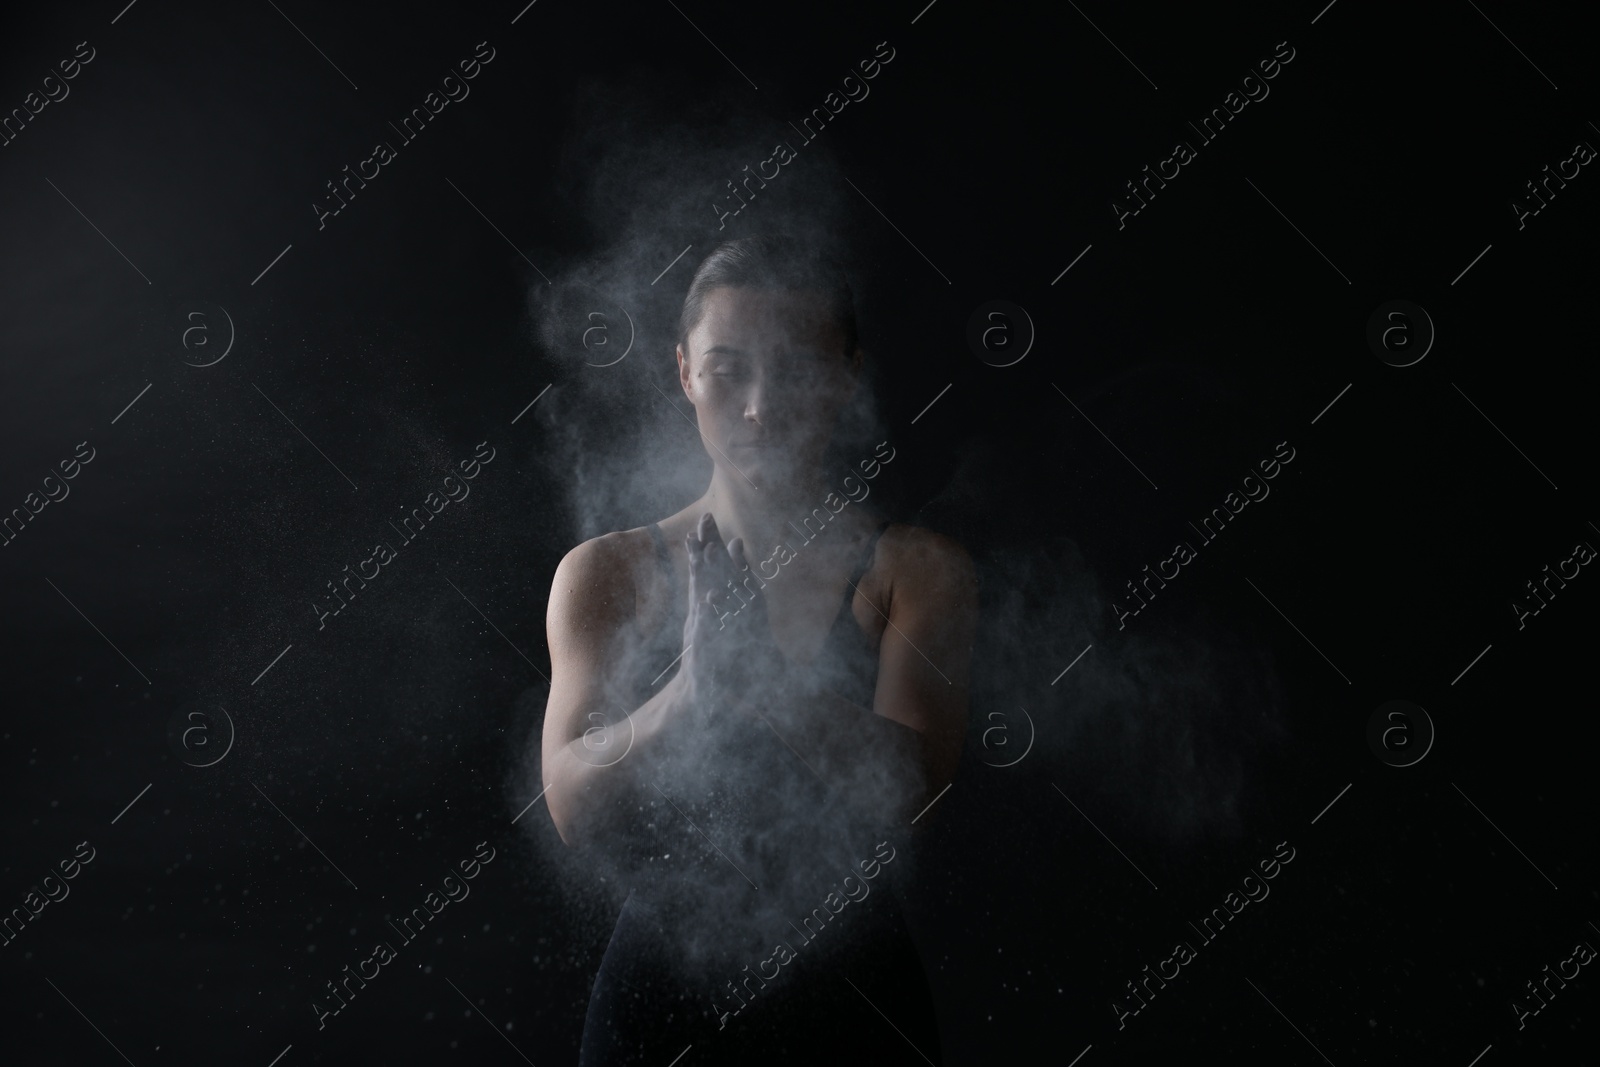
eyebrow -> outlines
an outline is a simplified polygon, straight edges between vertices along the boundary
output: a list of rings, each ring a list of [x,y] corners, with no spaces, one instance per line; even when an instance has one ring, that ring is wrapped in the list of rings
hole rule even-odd
[[[750,353],[742,349],[729,345],[715,345],[702,350],[702,356],[719,355],[741,358],[750,358]],[[810,347],[802,347],[794,351],[792,355],[797,357],[818,360],[825,358],[823,352]]]

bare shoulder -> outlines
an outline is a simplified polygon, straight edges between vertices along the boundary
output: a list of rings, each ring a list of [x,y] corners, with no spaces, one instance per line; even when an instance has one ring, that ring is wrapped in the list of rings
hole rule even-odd
[[[636,614],[641,562],[654,550],[648,533],[644,528],[610,532],[580,543],[567,552],[557,567],[552,580],[549,608],[551,626],[572,624],[585,629],[580,620],[589,619],[596,623],[613,622]]]
[[[581,542],[566,553],[557,569],[558,575],[563,570],[616,570],[619,566],[631,569],[651,546],[650,537],[645,527],[629,530],[609,532]]]
[[[976,570],[970,555],[960,541],[927,528],[895,523],[886,528],[879,542],[887,563],[889,601],[920,615],[945,617],[949,621],[975,617],[979,600]]]
[[[885,530],[880,541],[897,574],[935,576],[962,584],[976,581],[975,569],[969,553],[959,541],[927,528],[892,522]]]

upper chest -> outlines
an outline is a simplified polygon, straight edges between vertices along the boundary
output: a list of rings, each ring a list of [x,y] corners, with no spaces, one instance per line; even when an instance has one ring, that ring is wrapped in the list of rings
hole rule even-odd
[[[840,639],[859,639],[875,650],[887,624],[889,592],[893,582],[894,558],[881,539],[869,548],[868,538],[859,538],[840,547],[802,547],[785,565],[773,560],[752,566],[748,581],[763,595],[773,640],[788,659],[804,665],[817,658],[837,627]],[[640,583],[641,597],[639,616],[648,633],[674,622],[680,630],[688,614],[689,584],[688,560],[682,547],[670,548],[665,562],[652,547],[647,560],[648,579]],[[722,611],[737,610],[742,601],[726,586],[718,604]]]

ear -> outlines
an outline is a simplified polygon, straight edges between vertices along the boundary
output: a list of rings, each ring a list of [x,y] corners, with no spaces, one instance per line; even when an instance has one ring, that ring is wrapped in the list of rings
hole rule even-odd
[[[686,397],[693,403],[694,399],[690,382],[691,378],[689,363],[682,344],[680,342],[675,350],[680,386]]]

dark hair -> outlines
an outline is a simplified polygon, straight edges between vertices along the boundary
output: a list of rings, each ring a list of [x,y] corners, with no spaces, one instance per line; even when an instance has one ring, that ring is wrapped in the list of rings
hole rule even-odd
[[[807,290],[819,292],[844,333],[846,359],[854,352],[858,336],[853,293],[841,265],[830,254],[789,234],[772,234],[731,239],[717,246],[698,266],[685,296],[679,320],[678,343],[687,349],[687,337],[704,313],[706,297],[711,290],[723,287],[743,287],[767,290]]]

